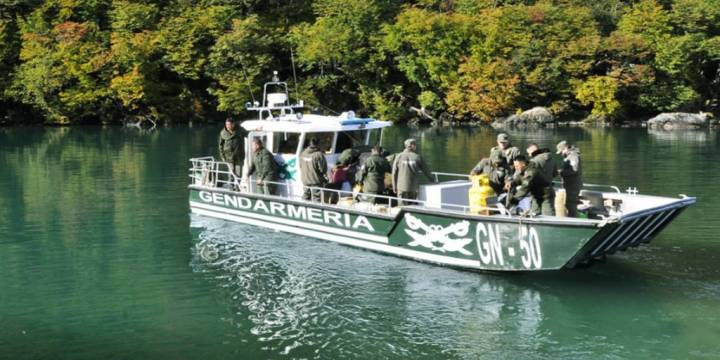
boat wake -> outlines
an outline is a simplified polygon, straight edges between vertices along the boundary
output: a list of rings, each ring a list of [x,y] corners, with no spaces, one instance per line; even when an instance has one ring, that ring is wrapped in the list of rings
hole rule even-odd
[[[215,282],[228,309],[227,321],[231,322],[244,338],[255,338],[262,350],[276,356],[287,356],[295,358],[356,358],[361,354],[366,358],[403,358],[442,353],[452,357],[456,354],[486,356],[495,352],[500,356],[505,333],[523,333],[532,344],[522,345],[529,351],[542,343],[544,334],[540,328],[543,318],[541,293],[498,277],[458,271],[404,260],[262,229],[193,215],[192,226],[197,234],[191,265],[196,272],[206,274],[209,280]],[[505,345],[514,347],[519,344],[513,342]],[[377,344],[368,350],[367,343]]]

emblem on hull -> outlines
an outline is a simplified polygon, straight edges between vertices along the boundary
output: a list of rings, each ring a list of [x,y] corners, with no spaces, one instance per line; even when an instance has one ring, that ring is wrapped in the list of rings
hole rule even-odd
[[[418,246],[440,252],[458,252],[464,255],[472,255],[472,253],[464,248],[474,239],[462,237],[468,234],[470,226],[470,222],[463,220],[445,227],[438,225],[427,225],[420,219],[408,213],[404,216],[409,229],[405,229],[405,232],[414,240],[407,245],[414,247]],[[463,238],[450,238],[450,235]],[[423,234],[413,230],[422,230]]]

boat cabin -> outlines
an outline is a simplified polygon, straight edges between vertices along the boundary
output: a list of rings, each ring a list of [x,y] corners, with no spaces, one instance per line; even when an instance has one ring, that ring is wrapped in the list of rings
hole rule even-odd
[[[252,157],[251,143],[255,139],[261,139],[267,149],[273,153],[278,164],[284,164],[281,173],[281,180],[288,183],[277,188],[280,196],[301,196],[303,188],[300,179],[300,172],[298,160],[302,151],[306,148],[311,138],[319,139],[320,148],[324,150],[329,172],[336,163],[341,153],[348,148],[359,147],[370,147],[381,142],[383,128],[392,126],[391,122],[358,117],[351,111],[335,116],[305,114],[294,111],[303,107],[302,100],[296,104],[290,104],[287,84],[279,81],[274,77],[273,81],[265,84],[262,104],[256,103],[246,105],[247,109],[258,112],[258,119],[242,121],[241,126],[249,133],[246,142],[246,156],[244,170],[246,176]]]

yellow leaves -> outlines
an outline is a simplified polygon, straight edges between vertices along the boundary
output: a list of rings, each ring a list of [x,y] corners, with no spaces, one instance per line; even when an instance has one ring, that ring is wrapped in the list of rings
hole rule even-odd
[[[158,32],[145,30],[137,33],[112,33],[110,38],[111,50],[111,57],[114,62],[124,68],[130,68],[136,65],[148,62],[153,55],[159,51],[159,36]]]
[[[112,78],[110,85],[110,88],[114,94],[122,103],[126,107],[135,111],[138,107],[138,103],[145,97],[144,84],[145,79],[137,65],[131,72]]]
[[[592,105],[592,109],[591,114],[598,117],[605,118],[612,118],[620,108],[620,103],[616,96],[619,89],[619,83],[617,79],[609,76],[594,76],[579,85],[576,90],[576,98],[584,105]]]

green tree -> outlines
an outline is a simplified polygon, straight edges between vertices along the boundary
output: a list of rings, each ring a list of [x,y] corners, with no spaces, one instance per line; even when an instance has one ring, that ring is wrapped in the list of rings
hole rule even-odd
[[[233,21],[232,30],[220,36],[210,51],[206,73],[218,83],[208,91],[218,99],[218,110],[238,112],[242,110],[253,92],[257,93],[262,90],[258,84],[268,80],[267,77],[271,70],[267,67],[271,63],[270,48],[274,43],[273,39],[268,35],[257,17],[253,16],[241,20],[237,19]]]
[[[577,99],[584,105],[592,105],[592,109],[591,113],[594,117],[602,119],[613,119],[617,114],[620,109],[620,103],[617,97],[619,86],[617,78],[609,76],[594,76],[579,84],[576,94]]]
[[[103,118],[111,113],[109,98],[110,92],[104,80],[110,71],[107,41],[107,33],[101,30],[94,21],[77,22],[95,11],[99,4],[90,4],[90,8],[76,7],[60,2],[48,2],[44,6],[33,11],[27,19],[19,22],[22,41],[20,56],[22,63],[18,66],[11,86],[8,91],[11,96],[26,104],[33,106],[46,116],[46,121],[53,123],[68,123],[72,121],[87,121],[93,118]]]

